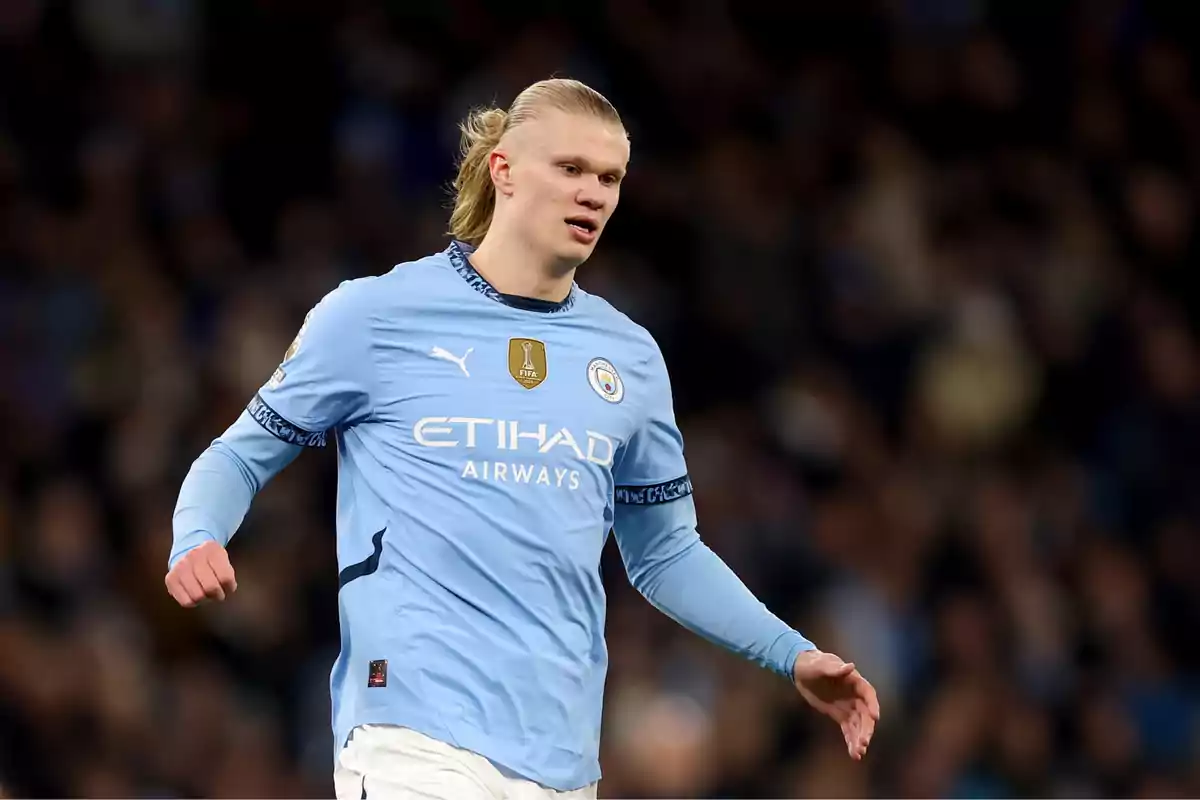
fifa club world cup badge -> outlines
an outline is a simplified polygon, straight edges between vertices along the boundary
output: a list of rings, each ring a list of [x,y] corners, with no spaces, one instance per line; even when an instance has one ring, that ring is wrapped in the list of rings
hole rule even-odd
[[[310,311],[305,317],[299,330],[291,343],[285,352],[283,360],[280,365],[272,375],[267,384],[269,388],[274,389],[278,388],[282,383],[286,377],[286,373],[283,368],[283,365],[288,363],[296,354],[300,347],[305,334],[308,328],[312,312]]]
[[[624,396],[624,384],[617,370],[608,360],[601,358],[595,358],[588,365],[587,374],[589,383],[595,392],[603,399],[612,403],[620,403]]]
[[[369,672],[367,684],[369,688],[382,688],[387,686],[387,660],[376,660],[369,663]]]
[[[533,389],[542,383],[547,375],[547,357],[545,344],[537,340],[521,338],[512,338],[509,343],[508,362],[510,374],[520,385],[527,389]]]

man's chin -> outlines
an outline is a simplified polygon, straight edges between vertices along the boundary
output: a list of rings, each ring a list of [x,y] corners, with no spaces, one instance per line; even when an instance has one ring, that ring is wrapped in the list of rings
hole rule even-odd
[[[564,271],[576,268],[586,262],[594,252],[597,240],[587,244],[576,242],[570,242],[558,249],[556,256]]]

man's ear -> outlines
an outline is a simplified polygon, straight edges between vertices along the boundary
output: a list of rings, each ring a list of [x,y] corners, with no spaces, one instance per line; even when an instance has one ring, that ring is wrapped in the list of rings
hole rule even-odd
[[[509,197],[512,193],[512,184],[511,167],[507,152],[498,148],[489,155],[489,169],[492,181],[498,193]]]

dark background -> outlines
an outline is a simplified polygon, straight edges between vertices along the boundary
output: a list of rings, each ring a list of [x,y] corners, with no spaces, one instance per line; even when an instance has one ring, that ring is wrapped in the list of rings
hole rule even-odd
[[[315,0],[1,0],[0,5],[0,746],[0,786],[25,796],[331,796],[328,672],[337,647],[332,452],[307,454],[262,492],[231,550],[241,589],[229,604],[182,611],[163,590],[173,500],[188,466],[270,375],[311,304],[345,278],[376,273],[443,247],[458,120],[473,103],[507,102],[529,82],[555,74],[582,78],[612,98],[630,129],[635,156],[619,213],[579,280],[656,333],[672,371],[705,538],[770,606],[822,646],[855,661],[880,691],[885,721],[864,764],[849,762],[834,726],[807,711],[788,685],[681,630],[630,590],[610,547],[609,682],[601,796],[1200,796],[1200,382],[1196,206],[1200,184],[1200,106],[1195,89],[1196,5],[1183,2],[774,2],[319,2]]]

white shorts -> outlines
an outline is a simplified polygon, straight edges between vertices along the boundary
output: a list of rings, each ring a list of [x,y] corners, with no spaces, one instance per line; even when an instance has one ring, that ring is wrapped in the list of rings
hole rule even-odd
[[[505,776],[491,762],[479,755],[453,746],[407,728],[390,725],[365,725],[354,729],[347,745],[340,751],[334,771],[334,783],[337,800],[359,800],[364,797],[374,800],[596,800],[597,784],[572,791],[560,792],[529,781]]]

